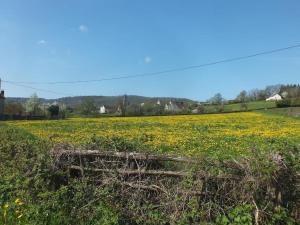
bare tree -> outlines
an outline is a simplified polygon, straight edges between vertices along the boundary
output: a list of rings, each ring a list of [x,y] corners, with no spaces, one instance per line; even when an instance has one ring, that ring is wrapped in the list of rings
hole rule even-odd
[[[236,100],[242,103],[247,101],[247,92],[244,90],[239,93],[239,94],[236,98]]]
[[[270,97],[271,96],[279,93],[282,85],[280,84],[276,84],[278,85],[270,85],[265,88],[265,90],[267,97]]]
[[[215,94],[211,99],[210,97],[209,102],[211,102],[213,104],[218,104],[218,105],[222,104],[224,100],[221,94],[219,93]]]
[[[96,111],[96,107],[95,104],[94,99],[90,97],[86,97],[81,104],[80,109],[82,114],[89,115]]]
[[[25,106],[25,108],[26,114],[31,116],[34,115],[38,115],[38,114],[40,111],[40,101],[36,93],[35,93],[26,101]]]

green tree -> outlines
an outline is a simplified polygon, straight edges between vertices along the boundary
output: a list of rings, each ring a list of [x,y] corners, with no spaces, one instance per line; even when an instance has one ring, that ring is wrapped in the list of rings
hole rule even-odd
[[[246,110],[244,111],[248,110],[248,106],[246,102],[248,100],[247,97],[247,93],[244,89],[243,92],[242,90],[236,98],[237,101],[241,103],[241,107],[240,105],[241,110]]]
[[[142,107],[138,104],[132,104],[128,106],[126,111],[126,115],[133,116],[138,116],[142,115]]]
[[[48,109],[48,111],[50,115],[50,117],[57,117],[59,114],[59,110],[60,112],[59,107],[58,105],[51,105]]]
[[[34,93],[25,103],[25,108],[26,114],[32,116],[39,115],[41,112],[40,105],[40,101],[36,93]]]
[[[89,97],[85,97],[87,98],[84,98],[81,104],[80,109],[81,113],[85,115],[89,115],[95,112],[96,110],[96,106],[93,98]]]
[[[67,106],[64,104],[60,104],[59,107],[59,114],[60,118],[65,118],[66,117],[68,113]]]
[[[239,94],[236,98],[236,100],[242,103],[246,102],[247,98],[247,92],[244,90],[239,93]]]
[[[4,110],[4,114],[11,115],[22,115],[24,111],[23,105],[20,103],[7,103],[9,104],[5,104]]]
[[[209,101],[210,102],[213,104],[217,104],[218,105],[222,104],[224,100],[221,94],[219,93],[215,94]]]

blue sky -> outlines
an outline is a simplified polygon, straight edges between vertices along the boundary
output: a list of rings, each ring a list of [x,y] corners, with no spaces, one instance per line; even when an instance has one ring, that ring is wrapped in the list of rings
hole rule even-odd
[[[296,0],[264,0],[243,1],[237,0],[190,0],[186,1],[178,0],[93,0],[0,0],[0,75],[3,80],[44,82],[59,81],[88,80],[113,77],[122,74],[146,73],[204,63],[292,45],[300,43],[300,2]],[[61,84],[57,85],[41,84],[27,84],[33,87],[55,91],[62,94],[54,94],[11,85],[7,83],[2,84],[7,96],[28,96],[35,92],[41,97],[54,98],[66,95],[120,95],[124,93],[149,96],[164,96],[185,97],[197,100],[205,100],[220,91],[227,99],[235,97],[240,90],[258,88],[271,84],[286,83],[300,83],[300,48],[287,51],[245,60],[192,70],[171,73],[162,76],[146,77],[81,84]]]

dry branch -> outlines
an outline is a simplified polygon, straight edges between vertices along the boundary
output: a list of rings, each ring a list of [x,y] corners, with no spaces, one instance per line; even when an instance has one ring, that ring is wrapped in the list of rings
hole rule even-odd
[[[188,172],[178,171],[173,171],[153,170],[136,170],[116,169],[109,169],[89,168],[84,168],[79,166],[73,165],[72,165],[68,168],[81,171],[93,172],[98,173],[102,172],[105,173],[117,173],[123,175],[131,176],[138,175],[160,176],[175,177],[186,177],[191,175],[192,174]],[[193,174],[199,179],[218,179],[241,180],[244,178],[243,177],[231,175],[211,175],[202,171],[198,171],[198,172]],[[253,178],[250,178],[244,179],[249,182],[253,182]]]
[[[134,175],[145,175],[164,176],[168,176],[181,177],[188,176],[188,173],[184,172],[167,171],[153,170],[131,170],[113,169],[106,169],[88,168],[83,168],[79,166],[75,166],[73,165],[68,168],[73,169],[74,169],[82,171],[82,170],[86,171],[95,172],[114,173],[117,173],[123,175],[129,175],[127,176]]]
[[[58,152],[58,155],[63,156],[63,155],[68,156],[76,156],[87,157],[92,156],[90,157],[109,158],[114,158],[138,160],[161,161],[173,161],[178,162],[193,163],[195,164],[200,161],[186,157],[182,157],[167,155],[157,155],[144,153],[128,152],[103,151],[97,150],[61,150],[57,151],[53,150],[52,152],[55,156]]]

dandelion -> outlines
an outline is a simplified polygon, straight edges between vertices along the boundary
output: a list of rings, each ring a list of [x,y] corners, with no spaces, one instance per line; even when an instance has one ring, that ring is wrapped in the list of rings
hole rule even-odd
[[[15,201],[15,204],[19,206],[23,205],[25,203],[19,198],[18,197]]]
[[[116,138],[131,143],[139,143],[145,149],[158,152],[164,152],[183,155],[200,155],[204,153],[215,154],[228,154],[232,153],[241,155],[251,151],[254,145],[260,150],[270,149],[288,141],[300,143],[300,121],[292,118],[264,114],[253,112],[248,112],[244,113],[238,113],[207,115],[182,115],[174,116],[106,118],[71,118],[67,120],[59,121],[17,121],[5,122],[9,125],[19,127],[26,130],[40,138],[47,140],[53,144],[62,143],[66,143],[78,146],[83,146],[94,137],[100,137],[109,143],[113,143]]]

